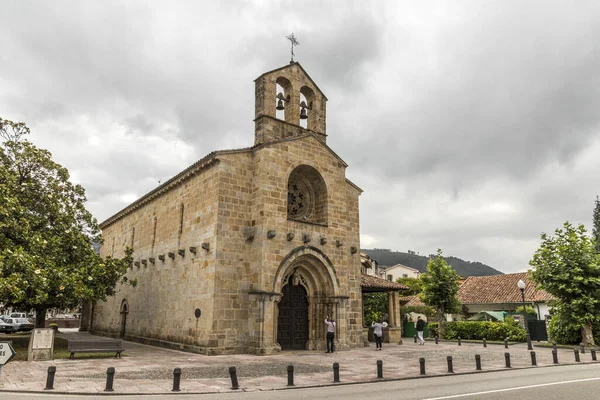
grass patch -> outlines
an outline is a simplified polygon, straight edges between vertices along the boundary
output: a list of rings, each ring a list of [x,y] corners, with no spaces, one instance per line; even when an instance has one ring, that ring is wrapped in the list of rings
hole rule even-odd
[[[4,335],[0,336],[0,341],[11,341],[16,354],[9,362],[14,361],[27,361],[28,347],[31,334],[29,333],[20,333],[16,334]],[[67,346],[68,344],[67,340],[59,335],[56,335],[54,341],[54,359],[70,359],[70,353]],[[75,359],[94,359],[111,358],[115,357],[115,351],[102,353],[86,353],[84,352],[75,354]],[[123,352],[120,356],[124,357],[126,356]]]

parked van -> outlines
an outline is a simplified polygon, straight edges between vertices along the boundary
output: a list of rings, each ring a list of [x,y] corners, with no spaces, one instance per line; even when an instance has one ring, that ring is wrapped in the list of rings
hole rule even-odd
[[[26,313],[22,313],[16,312],[18,313],[12,313],[10,314],[10,318],[20,318],[27,319],[27,315]]]

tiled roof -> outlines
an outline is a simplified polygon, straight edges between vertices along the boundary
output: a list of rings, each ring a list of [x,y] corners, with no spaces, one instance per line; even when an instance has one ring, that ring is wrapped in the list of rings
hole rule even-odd
[[[405,286],[391,281],[390,281],[373,276],[364,274],[361,274],[361,287],[367,289],[379,289],[400,290],[404,290],[409,288]]]
[[[459,301],[464,304],[484,304],[507,303],[521,303],[522,299],[521,292],[517,285],[520,279],[526,283],[525,294],[525,302],[546,302],[555,298],[545,291],[536,289],[535,284],[530,278],[527,273],[515,273],[513,274],[507,274],[487,276],[474,276],[468,277],[460,287],[457,296]]]
[[[404,299],[408,299],[408,300],[404,306],[425,306],[425,305],[417,294],[413,296],[405,297],[406,298],[401,298],[401,302]]]

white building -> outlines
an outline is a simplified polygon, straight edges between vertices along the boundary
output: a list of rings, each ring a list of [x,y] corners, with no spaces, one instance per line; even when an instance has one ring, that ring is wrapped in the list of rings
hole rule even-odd
[[[380,267],[379,270],[380,278],[395,282],[399,278],[411,278],[418,279],[421,273],[421,272],[416,269],[401,264],[397,264],[389,267]]]

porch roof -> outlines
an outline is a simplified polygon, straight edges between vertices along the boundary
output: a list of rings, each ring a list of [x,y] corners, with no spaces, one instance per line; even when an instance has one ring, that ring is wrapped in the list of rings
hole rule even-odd
[[[371,275],[361,274],[361,288],[363,293],[377,292],[399,291],[408,289],[409,288],[398,283],[376,277]]]

